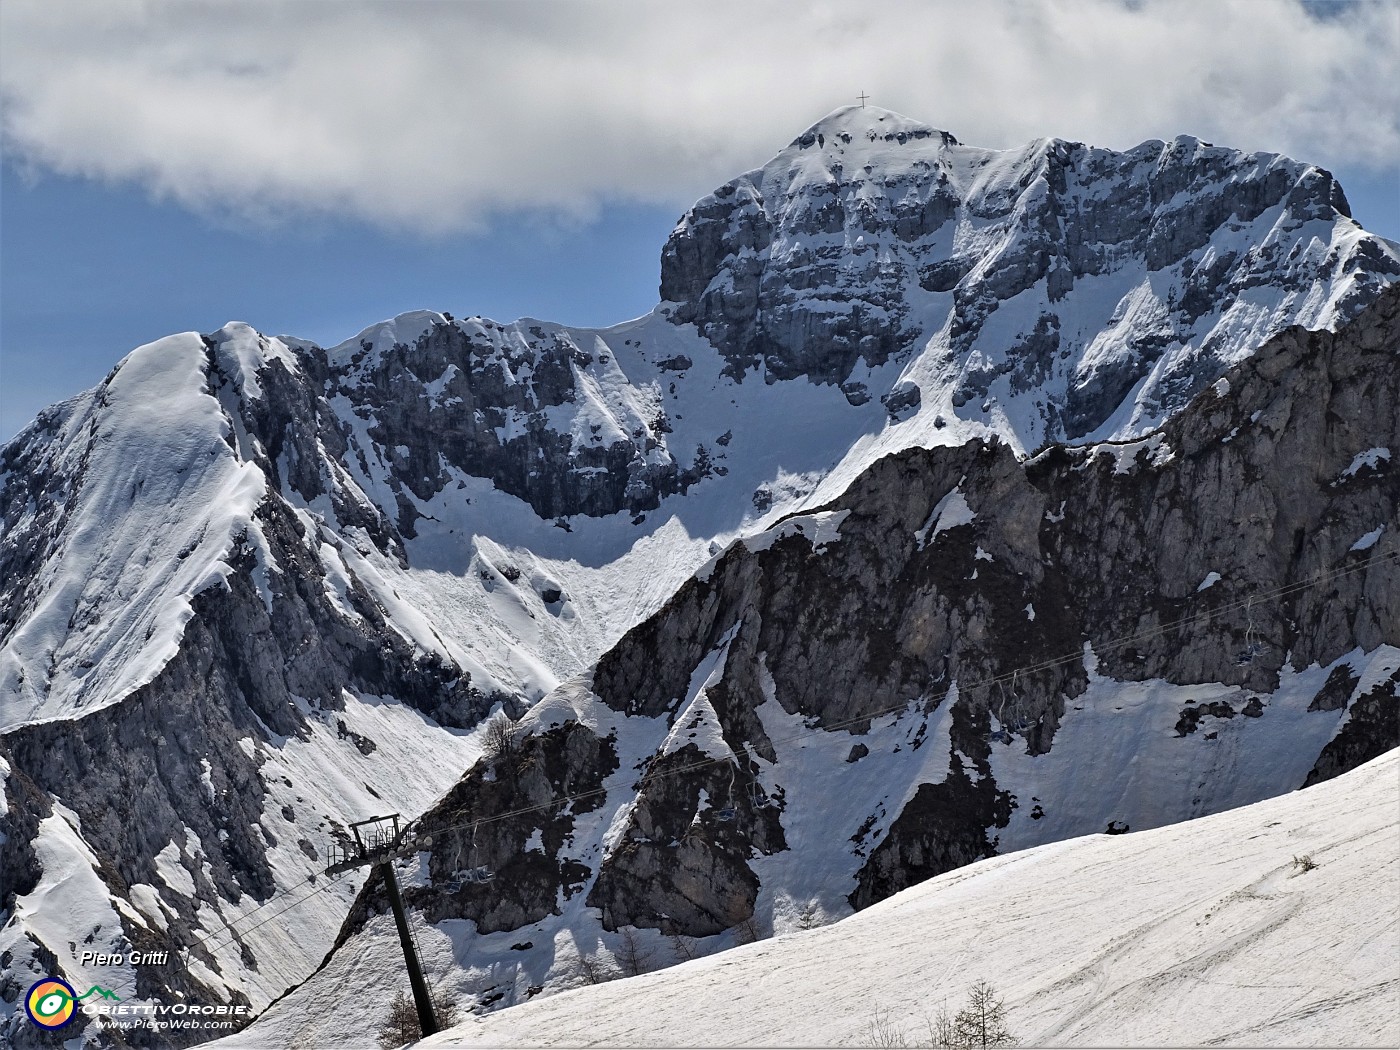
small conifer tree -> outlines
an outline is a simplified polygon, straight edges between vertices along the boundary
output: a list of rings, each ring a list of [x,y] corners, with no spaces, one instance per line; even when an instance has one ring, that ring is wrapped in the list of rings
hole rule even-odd
[[[400,990],[391,1004],[389,1015],[377,1034],[378,1044],[386,1050],[393,1050],[420,1039],[422,1034],[415,1004],[409,996]],[[457,1007],[455,1001],[444,997],[433,996],[433,1012],[440,1031],[457,1023]]]
[[[1017,1040],[1006,1027],[1005,1008],[1002,1000],[987,981],[979,980],[971,987],[967,1006],[953,1018],[951,1034],[954,1046],[971,1048],[1004,1047],[1014,1046]]]

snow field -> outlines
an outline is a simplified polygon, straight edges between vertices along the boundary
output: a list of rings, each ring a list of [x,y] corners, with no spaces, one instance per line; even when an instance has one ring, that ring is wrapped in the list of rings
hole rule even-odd
[[[998,786],[1015,794],[1019,800],[1008,827],[998,832],[1003,853],[1126,824],[1135,832],[1216,813],[1290,791],[1304,783],[1316,757],[1346,722],[1350,710],[1307,711],[1332,669],[1346,662],[1361,677],[1353,694],[1365,693],[1400,665],[1400,649],[1383,645],[1369,654],[1356,649],[1325,667],[1313,665],[1297,673],[1287,664],[1281,669],[1279,688],[1270,695],[1219,684],[1177,685],[1158,680],[1124,682],[1098,676],[1092,652],[1088,653],[1089,688],[1069,703],[1050,752],[1029,756],[1019,736],[1008,745],[993,741],[991,763]],[[1231,718],[1203,717],[1194,732],[1180,737],[1174,727],[1191,700],[1198,708],[1223,700],[1237,713]],[[1258,698],[1263,711],[1257,718],[1240,714],[1249,698]],[[1049,799],[1074,799],[1073,807],[1051,805]]]
[[[871,1046],[869,1028],[877,1009],[915,1042],[940,1006],[958,1009],[971,982],[984,977],[1006,1000],[1009,1028],[1029,1046],[1394,1045],[1400,1040],[1400,751],[1394,751],[1332,782],[1199,820],[1136,834],[1079,838],[973,864],[917,886],[828,927],[785,935],[639,977],[578,989],[470,1020],[416,1045],[426,1048],[470,1046]],[[1308,872],[1293,862],[1306,854],[1317,866]]]

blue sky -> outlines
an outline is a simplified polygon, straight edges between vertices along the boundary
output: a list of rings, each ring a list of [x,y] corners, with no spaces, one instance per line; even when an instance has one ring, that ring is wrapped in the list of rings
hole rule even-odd
[[[551,222],[540,217],[497,220],[488,231],[431,237],[414,232],[388,232],[357,221],[289,220],[268,228],[212,220],[169,202],[153,202],[143,190],[66,177],[23,178],[6,163],[0,188],[0,441],[14,435],[40,408],[96,384],[129,349],[176,331],[213,331],[229,320],[245,320],[267,334],[290,334],[329,346],[384,318],[419,307],[510,320],[526,315],[578,325],[606,325],[645,313],[657,302],[660,250],[678,215],[672,207],[614,204],[587,224]]]
[[[661,246],[677,216],[703,192],[768,158],[809,124],[866,89],[874,102],[951,130],[964,142],[1003,149],[1047,134],[1119,149],[1184,132],[1243,149],[1275,150],[1328,167],[1341,179],[1363,226],[1400,240],[1400,5],[1392,0],[1317,6],[1289,0],[1066,0],[975,5],[944,0],[642,3],[635,0],[310,4],[151,0],[141,6],[4,0],[0,23],[0,441],[10,437],[42,407],[94,384],[132,347],[177,330],[209,331],[232,319],[329,345],[395,313],[423,307],[508,320],[526,314],[573,324],[613,324],[655,304]]]
[[[268,229],[211,220],[169,202],[154,203],[142,190],[53,175],[27,181],[5,164],[0,202],[0,440],[14,435],[41,407],[93,385],[131,348],[178,330],[212,331],[230,320],[246,320],[264,333],[297,335],[330,346],[372,323],[406,310],[424,308],[510,320],[526,315],[577,325],[606,325],[644,313],[656,303],[661,246],[678,216],[673,207],[634,204],[605,206],[595,221],[568,225],[537,218],[498,219],[488,232],[439,236],[386,232],[355,221],[288,221]],[[1399,175],[1339,174],[1363,226],[1400,240]]]

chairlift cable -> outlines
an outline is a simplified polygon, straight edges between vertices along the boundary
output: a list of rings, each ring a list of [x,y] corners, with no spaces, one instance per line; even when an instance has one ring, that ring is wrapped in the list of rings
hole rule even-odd
[[[326,883],[316,887],[284,908],[271,914],[252,926],[240,931],[233,930],[233,923],[228,924],[227,929],[218,933],[212,933],[191,943],[190,948],[201,945],[211,939],[230,932],[235,934],[228,940],[215,945],[209,949],[210,953],[230,946],[260,927],[295,907],[316,894],[324,891],[350,873],[347,871],[328,878]],[[271,898],[251,911],[232,921],[235,923],[272,904],[281,897],[294,892],[290,888],[279,895]]]

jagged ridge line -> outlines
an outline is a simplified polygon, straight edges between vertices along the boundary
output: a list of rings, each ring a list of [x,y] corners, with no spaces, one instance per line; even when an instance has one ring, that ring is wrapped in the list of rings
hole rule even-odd
[[[1319,574],[1270,591],[1256,593],[1196,614],[1165,623],[1156,628],[1120,637],[1095,646],[1096,650],[1111,651],[1196,622],[1208,623],[1222,614],[1244,608],[1256,602],[1287,596],[1387,561],[1400,560],[1400,548],[1385,553],[1374,555],[1346,568]],[[436,834],[470,828],[478,825],[549,810],[558,806],[606,794],[613,788],[623,786],[620,774],[615,774],[619,782],[608,785],[607,779],[597,788],[555,798],[550,801],[436,829]],[[290,888],[230,923],[224,932],[235,933],[233,938],[215,947],[226,947],[340,880],[349,872],[343,872],[269,917],[242,931],[235,931],[233,926],[294,891]],[[1082,648],[1073,653],[1017,668],[997,676],[957,686],[962,691],[1012,682],[1018,675],[1060,666],[1083,657]],[[661,779],[732,761],[712,756],[661,772],[642,775],[636,786],[639,791]],[[824,732],[844,728],[884,715],[907,710],[911,701],[821,726]],[[798,734],[768,738],[771,744],[788,743],[801,739]],[[925,698],[924,703],[934,701],[932,710],[952,693],[952,686],[937,697]],[[189,944],[187,951],[223,934],[215,933]]]

